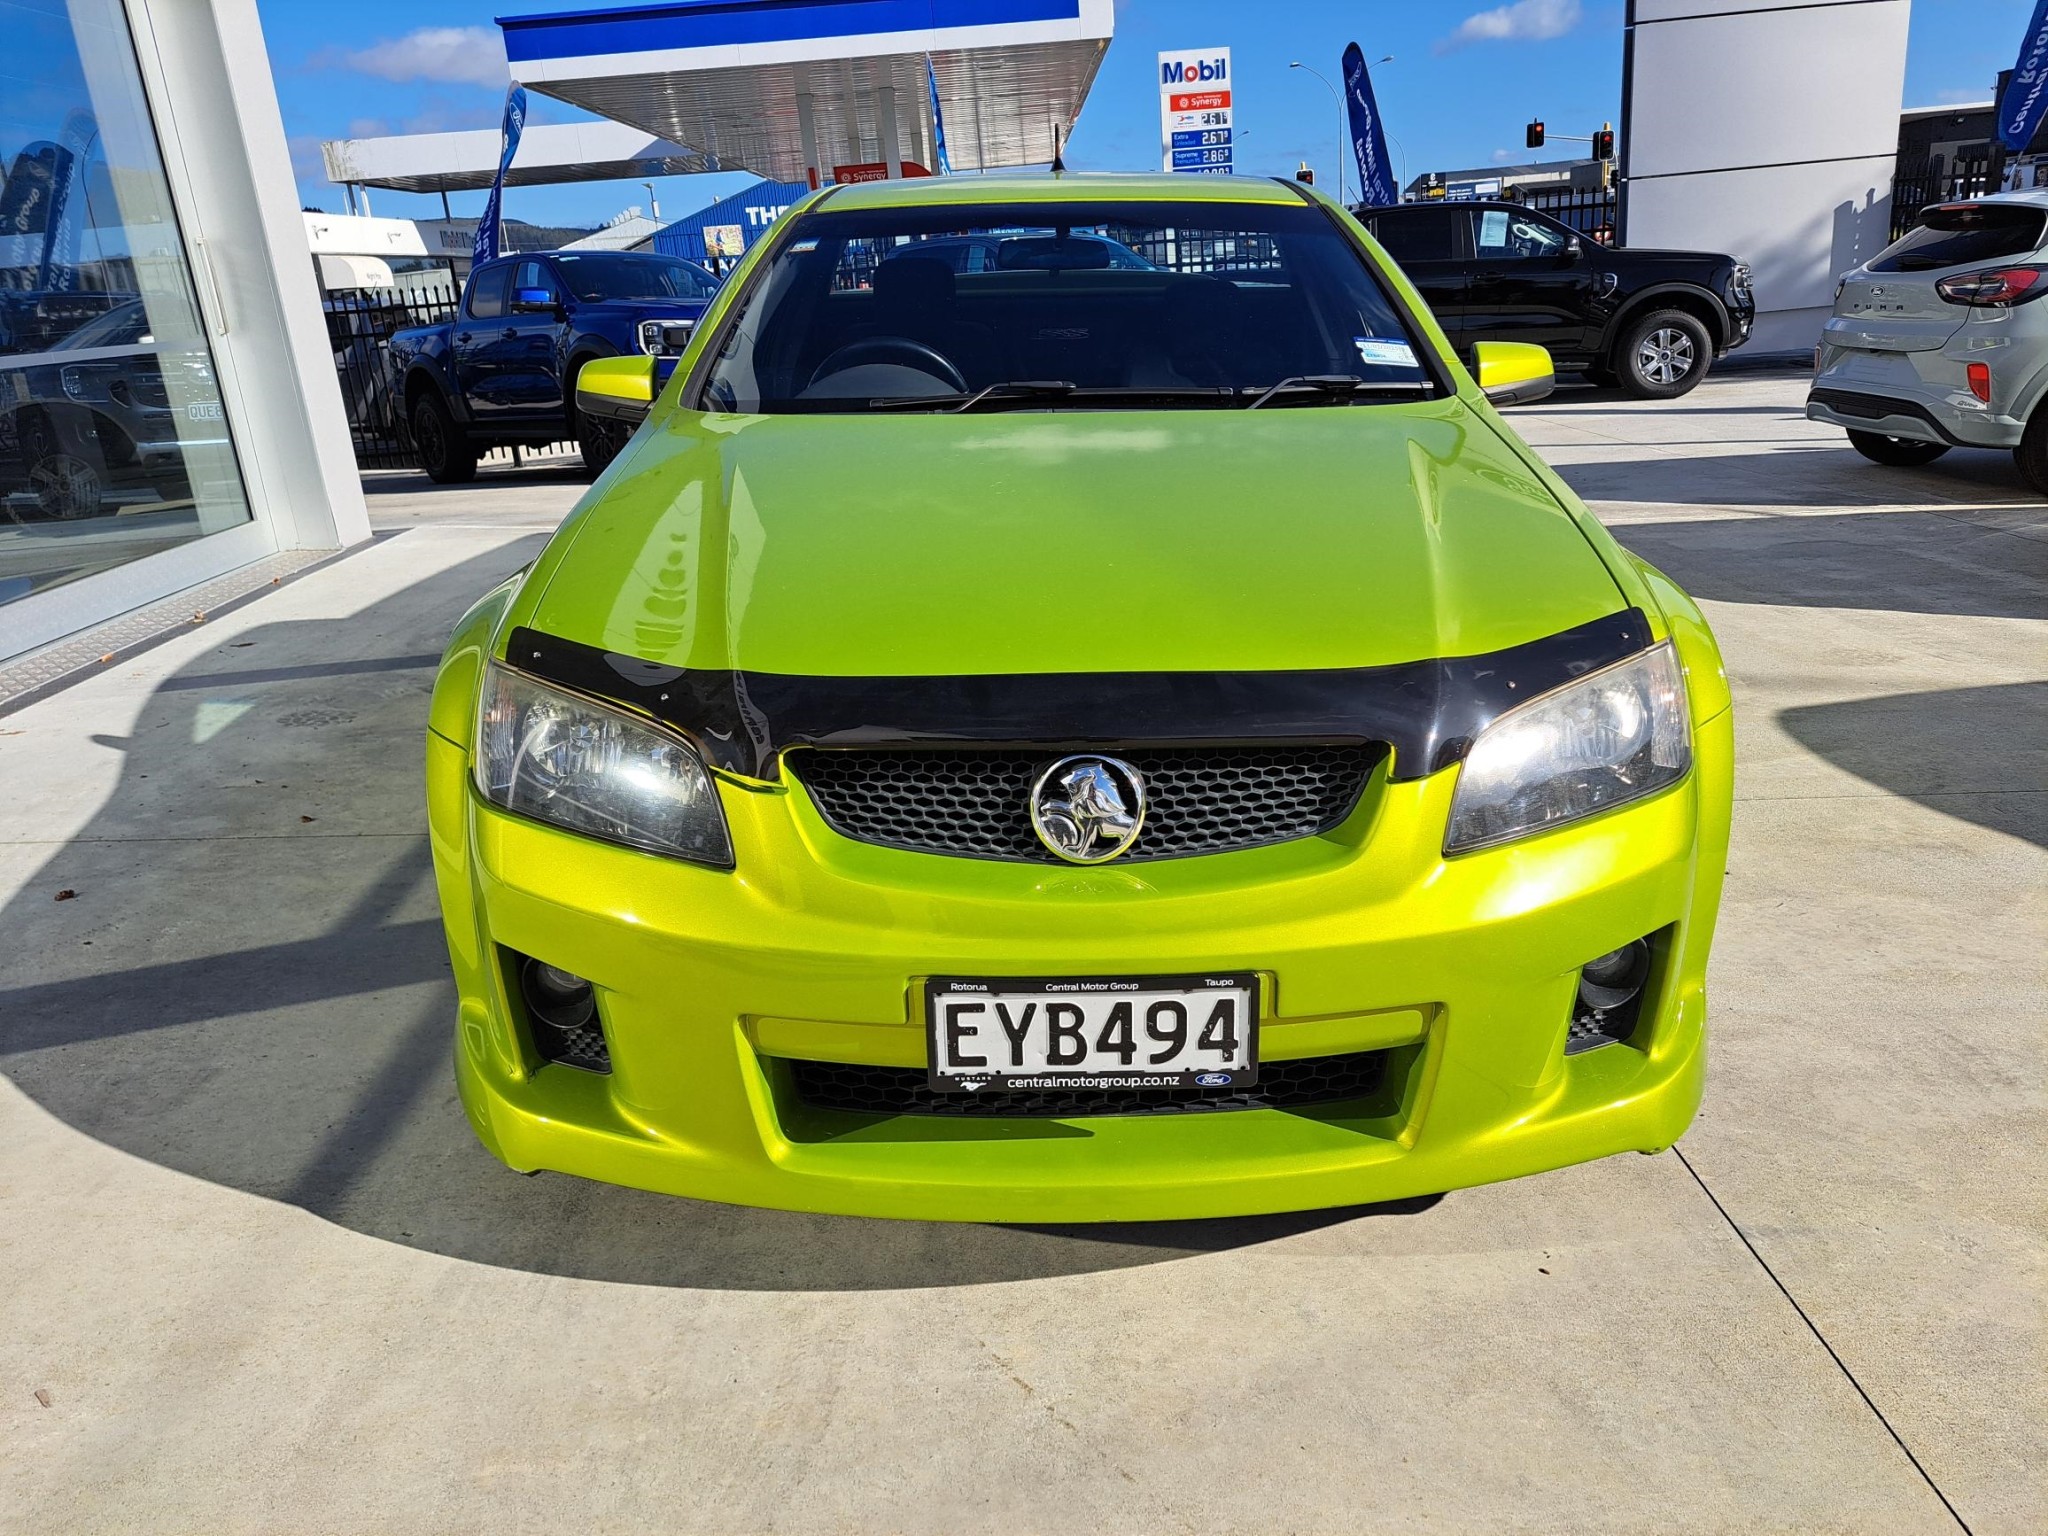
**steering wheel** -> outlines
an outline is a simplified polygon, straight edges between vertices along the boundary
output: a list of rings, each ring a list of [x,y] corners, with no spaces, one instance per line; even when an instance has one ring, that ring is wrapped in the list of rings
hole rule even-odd
[[[831,375],[863,364],[895,362],[941,379],[962,394],[970,392],[967,381],[956,365],[933,347],[908,337],[878,336],[854,342],[835,350],[820,362],[806,387],[813,387]]]

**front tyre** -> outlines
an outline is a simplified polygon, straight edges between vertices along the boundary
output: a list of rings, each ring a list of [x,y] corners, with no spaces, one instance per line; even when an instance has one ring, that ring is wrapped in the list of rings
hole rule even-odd
[[[100,465],[47,414],[39,411],[24,420],[20,438],[21,454],[32,493],[43,517],[57,520],[76,520],[99,516],[105,506],[106,483]]]
[[[1712,343],[1705,326],[1691,314],[1674,309],[1647,313],[1630,324],[1615,351],[1613,362],[1619,384],[1625,393],[1638,399],[1669,399],[1687,394],[1704,378],[1712,353]]]
[[[411,422],[414,445],[421,467],[434,482],[442,484],[467,483],[475,478],[478,460],[477,450],[460,431],[442,400],[430,389],[420,395],[413,407]]]
[[[1931,463],[1949,451],[1949,445],[1848,429],[1847,434],[1851,446],[1860,454],[1874,463],[1891,467],[1916,467]]]
[[[576,438],[587,476],[593,479],[602,474],[623,449],[631,432],[612,422],[579,413],[576,419]]]

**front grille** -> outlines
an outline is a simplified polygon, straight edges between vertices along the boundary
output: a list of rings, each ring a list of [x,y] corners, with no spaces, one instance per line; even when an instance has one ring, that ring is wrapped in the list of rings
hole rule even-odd
[[[1009,1090],[988,1088],[972,1093],[942,1093],[931,1088],[923,1069],[791,1060],[789,1064],[800,1100],[815,1108],[874,1115],[916,1115],[991,1118],[1064,1118],[1199,1113],[1254,1109],[1288,1109],[1360,1099],[1377,1092],[1385,1076],[1387,1052],[1381,1051],[1262,1063],[1257,1085],[1243,1089],[1221,1088]]]
[[[856,841],[903,849],[1009,861],[1058,862],[1032,829],[1027,799],[1038,775],[1065,751],[1008,748],[814,749],[790,753],[788,762],[833,830]],[[1372,745],[1313,744],[1111,750],[1143,775],[1148,805],[1142,833],[1120,863],[1245,849],[1317,835],[1340,824],[1356,804],[1382,749]]]

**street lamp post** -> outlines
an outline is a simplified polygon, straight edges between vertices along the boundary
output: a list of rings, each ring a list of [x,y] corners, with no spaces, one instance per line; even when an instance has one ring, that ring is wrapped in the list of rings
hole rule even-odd
[[[1304,70],[1322,82],[1330,93],[1338,113],[1337,158],[1336,163],[1337,185],[1337,201],[1342,206],[1345,202],[1344,142],[1346,135],[1344,102],[1341,94],[1331,82],[1318,71],[1298,61],[1289,63],[1289,69]]]

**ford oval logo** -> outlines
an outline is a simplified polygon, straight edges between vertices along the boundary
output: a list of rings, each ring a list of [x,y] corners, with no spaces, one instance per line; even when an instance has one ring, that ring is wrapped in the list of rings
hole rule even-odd
[[[1226,1073],[1209,1072],[1196,1075],[1194,1079],[1195,1085],[1204,1087],[1228,1086],[1232,1080],[1231,1076]]]

